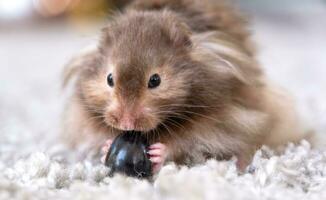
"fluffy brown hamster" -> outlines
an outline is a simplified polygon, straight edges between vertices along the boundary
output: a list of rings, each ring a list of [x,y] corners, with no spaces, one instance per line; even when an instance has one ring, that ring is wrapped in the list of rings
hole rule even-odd
[[[298,125],[297,117],[290,99],[267,81],[255,58],[255,53],[251,45],[246,20],[233,9],[222,1],[211,0],[135,0],[128,5],[123,12],[113,17],[103,30],[98,44],[93,48],[76,56],[67,66],[65,73],[65,84],[73,77],[76,77],[72,98],[69,101],[66,113],[64,134],[72,144],[77,145],[83,142],[93,140],[95,147],[107,140],[105,151],[113,138],[123,130],[135,130],[144,132],[153,144],[150,153],[153,162],[160,166],[166,160],[181,164],[192,165],[203,162],[209,158],[226,159],[237,155],[239,167],[243,168],[250,160],[255,150],[264,144],[272,147],[300,140],[303,136],[303,132]]]

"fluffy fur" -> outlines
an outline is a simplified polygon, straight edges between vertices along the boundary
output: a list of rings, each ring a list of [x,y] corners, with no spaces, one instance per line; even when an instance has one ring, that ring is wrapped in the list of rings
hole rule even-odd
[[[296,125],[298,121],[290,99],[268,82],[256,61],[244,18],[222,1],[210,0],[135,0],[120,14],[115,16],[104,29],[97,47],[78,56],[69,63],[66,70],[65,83],[74,76],[77,78],[72,98],[66,111],[65,129],[64,134],[71,143],[76,145],[84,141],[102,141],[106,138],[111,138],[120,133],[119,116],[128,111],[137,114],[136,129],[144,131],[151,141],[165,143],[169,149],[168,160],[181,164],[191,165],[201,163],[210,158],[227,159],[234,155],[238,157],[241,165],[245,165],[251,159],[253,152],[264,144],[276,147],[291,141],[295,142],[303,138],[303,131]],[[158,72],[162,79],[162,84],[154,90],[149,90],[146,85],[150,75]],[[106,82],[106,78],[109,73],[113,73],[116,87],[110,88]]]

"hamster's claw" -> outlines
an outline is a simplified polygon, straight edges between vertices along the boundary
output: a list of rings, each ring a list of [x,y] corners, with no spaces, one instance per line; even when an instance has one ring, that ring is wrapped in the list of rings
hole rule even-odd
[[[103,154],[101,158],[101,162],[104,163],[105,163],[106,154],[107,154],[113,141],[110,139],[108,139],[104,144],[101,149],[101,153]]]
[[[149,147],[148,155],[150,156],[150,159],[153,164],[153,173],[158,173],[161,168],[163,165],[167,157],[167,148],[164,144],[160,143],[155,143]]]

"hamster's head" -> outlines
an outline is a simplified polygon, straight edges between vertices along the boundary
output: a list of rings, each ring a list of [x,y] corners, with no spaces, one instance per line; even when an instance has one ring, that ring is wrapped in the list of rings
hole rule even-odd
[[[81,89],[83,94],[83,98],[88,107],[100,112],[104,122],[109,126],[122,130],[150,131],[163,124],[166,119],[174,115],[179,106],[185,104],[191,95],[191,84],[195,71],[192,66],[195,65],[189,57],[189,52],[191,48],[191,43],[187,27],[176,19],[172,14],[167,12],[159,13],[152,12],[138,13],[134,12],[118,17],[115,21],[108,25],[103,31],[102,39],[99,45],[99,51],[101,55],[101,60],[96,67],[90,67],[85,71]]]

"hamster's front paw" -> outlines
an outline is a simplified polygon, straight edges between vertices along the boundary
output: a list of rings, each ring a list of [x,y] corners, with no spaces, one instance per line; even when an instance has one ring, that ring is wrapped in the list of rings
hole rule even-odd
[[[248,156],[240,154],[237,155],[237,160],[236,164],[237,168],[240,172],[244,172],[250,163],[250,159],[248,159]]]
[[[102,147],[101,150],[102,155],[101,160],[102,163],[105,163],[105,160],[108,152],[110,148],[113,141],[112,139],[110,139],[106,140],[106,141]]]
[[[168,150],[166,146],[167,145],[165,145],[161,143],[155,143],[149,147],[148,155],[150,156],[150,161],[151,161],[153,165],[152,164],[152,169],[154,174],[159,172],[159,171],[164,164],[168,154]]]

